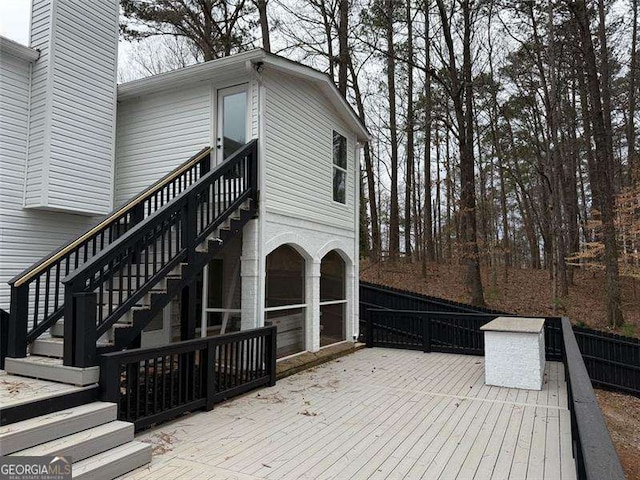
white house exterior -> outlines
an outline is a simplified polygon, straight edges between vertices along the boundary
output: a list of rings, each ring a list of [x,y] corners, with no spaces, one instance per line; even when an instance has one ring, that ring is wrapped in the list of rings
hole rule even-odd
[[[0,211],[0,308],[10,310],[9,280],[53,250],[84,233],[110,212],[179,166],[204,147],[213,146],[212,161],[217,166],[236,148],[257,138],[259,198],[257,215],[242,229],[242,237],[229,244],[205,270],[198,283],[199,333],[204,336],[273,324],[279,325],[279,356],[302,351],[315,351],[330,343],[358,338],[358,201],[359,149],[369,134],[327,75],[259,49],[116,86],[118,3],[114,0],[95,0],[90,16],[76,11],[71,0],[33,0],[30,48],[0,37],[0,127],[2,195]],[[170,342],[180,315],[178,298],[142,335],[143,346]]]

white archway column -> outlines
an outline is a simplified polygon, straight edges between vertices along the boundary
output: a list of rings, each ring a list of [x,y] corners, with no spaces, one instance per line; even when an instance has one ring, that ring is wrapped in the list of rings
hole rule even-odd
[[[242,295],[241,300],[241,330],[244,330],[264,326],[264,317],[261,306],[263,302],[261,291],[261,281],[259,247],[258,220],[250,220],[244,228],[243,233],[243,240],[241,262]]]
[[[308,351],[315,352],[320,349],[320,310],[319,306],[320,298],[320,262],[315,260],[314,261],[306,260],[306,267],[305,290],[305,302],[307,305],[305,331],[305,347]]]
[[[346,262],[345,269],[346,296],[347,302],[346,306],[345,333],[346,340],[352,341],[355,334],[357,334],[358,327],[356,324],[358,316],[357,308],[358,308],[356,280],[356,270],[352,262]]]

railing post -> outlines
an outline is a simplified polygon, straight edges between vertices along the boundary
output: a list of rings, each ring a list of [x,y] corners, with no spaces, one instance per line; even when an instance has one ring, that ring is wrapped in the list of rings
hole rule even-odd
[[[208,411],[213,409],[215,393],[215,350],[216,346],[215,341],[211,340],[207,342],[207,347],[205,351],[205,359],[206,365],[202,368],[205,368],[204,372],[205,376],[205,384],[204,389],[206,393],[206,404],[205,409]]]
[[[84,368],[96,365],[96,319],[97,295],[93,292],[81,292],[73,295],[75,324],[74,343],[75,347],[74,358],[74,366]]]
[[[100,362],[100,383],[101,397],[102,401],[115,403],[119,405],[120,395],[120,364],[118,360],[103,356]]]
[[[367,308],[366,331],[366,346],[371,349],[374,345],[373,338],[373,321],[374,313]]]
[[[0,370],[4,368],[5,359],[7,355],[8,339],[9,318],[9,314],[0,308]]]
[[[277,354],[277,340],[276,327],[272,326],[269,334],[270,338],[268,340],[267,347],[267,353],[268,357],[266,360],[267,365],[269,365],[269,386],[276,386],[276,376],[277,364],[276,360]]]
[[[201,178],[207,173],[211,170],[211,153],[209,153],[199,162],[200,170],[200,178]]]
[[[29,284],[25,283],[17,287],[11,286],[11,295],[10,318],[8,333],[8,342],[7,357],[20,358],[26,357],[27,351],[28,310],[29,294]]]
[[[429,315],[423,315],[425,316],[420,316],[422,325],[423,348],[423,352],[427,353],[431,353],[431,320]]]
[[[249,157],[249,170],[250,174],[249,179],[250,187],[252,190],[252,199],[256,204],[258,201],[258,153],[257,142],[254,142]]]

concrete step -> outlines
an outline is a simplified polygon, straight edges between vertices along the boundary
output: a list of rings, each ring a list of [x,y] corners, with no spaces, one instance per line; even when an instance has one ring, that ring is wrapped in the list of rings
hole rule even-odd
[[[152,448],[150,444],[141,442],[133,441],[73,464],[72,469],[72,478],[80,480],[111,480],[147,464],[151,462],[152,452]]]
[[[5,368],[6,372],[11,374],[69,384],[79,386],[84,386],[98,383],[99,379],[99,366],[83,368],[73,367],[62,365],[62,359],[31,355],[24,358],[13,358],[7,357],[5,360]]]
[[[20,451],[101,425],[114,421],[117,415],[117,405],[113,403],[97,402],[91,403],[14,423],[0,428],[0,456]]]
[[[117,420],[100,425],[29,448],[10,454],[17,456],[71,456],[74,463],[101,453],[132,441],[134,437],[134,424]]]
[[[64,337],[50,337],[48,338],[41,338],[37,339],[31,344],[30,349],[31,355],[50,357],[55,358],[63,358],[64,354]],[[106,341],[100,341],[96,343],[98,347],[110,346],[113,343]]]

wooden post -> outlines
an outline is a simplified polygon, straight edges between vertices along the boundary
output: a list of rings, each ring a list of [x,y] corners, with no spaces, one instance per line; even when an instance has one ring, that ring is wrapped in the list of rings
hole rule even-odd
[[[74,339],[75,349],[73,366],[83,368],[97,365],[96,352],[96,318],[97,296],[95,292],[81,292],[73,295],[73,300],[75,304],[75,313],[74,324],[75,329]]]
[[[215,381],[215,355],[216,345],[215,341],[211,340],[207,342],[207,346],[204,357],[205,365],[200,366],[204,369],[204,373],[205,383],[204,390],[206,393],[206,404],[205,409],[208,411],[213,409],[216,388]]]
[[[101,400],[107,402],[112,402],[119,405],[120,395],[120,364],[117,360],[113,360],[106,356],[102,356],[100,364],[100,382]]]
[[[423,343],[423,352],[427,353],[431,353],[431,319],[429,315],[419,316],[421,320],[423,331],[422,329]]]
[[[25,283],[17,287],[11,286],[11,297],[10,318],[8,332],[8,341],[7,356],[14,358],[21,358],[26,357],[27,351],[28,308],[29,288],[29,284]]]
[[[366,337],[365,339],[367,348],[371,348],[374,346],[373,341],[373,321],[374,313],[367,309],[366,312]]]
[[[269,366],[269,378],[270,376],[269,386],[276,386],[276,374],[277,366],[276,368],[277,350],[277,327],[271,326],[271,330],[269,334],[270,338],[268,338],[267,347],[268,345],[267,352],[268,357],[266,361]]]

